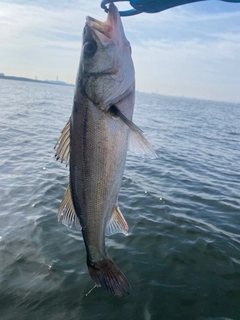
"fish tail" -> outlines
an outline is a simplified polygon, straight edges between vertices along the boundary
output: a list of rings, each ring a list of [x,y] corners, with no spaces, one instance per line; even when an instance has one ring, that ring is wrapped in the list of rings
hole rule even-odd
[[[118,297],[122,297],[126,291],[128,295],[131,288],[126,278],[116,265],[111,259],[107,258],[107,259],[103,260],[93,263],[88,259],[87,258],[87,262],[89,273],[92,279],[98,287],[102,287],[108,290],[114,295]]]

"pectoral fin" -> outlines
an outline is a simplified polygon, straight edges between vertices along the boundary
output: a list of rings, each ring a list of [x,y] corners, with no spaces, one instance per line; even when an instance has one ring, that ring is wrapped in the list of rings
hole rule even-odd
[[[79,220],[79,219],[77,216],[73,205],[71,191],[70,185],[68,185],[65,194],[58,211],[58,219],[59,221],[62,220],[62,224],[66,225],[67,227],[72,228],[73,224],[75,226],[77,230],[81,230],[81,226]]]
[[[68,166],[70,157],[70,120],[69,120],[62,131],[62,132],[54,148],[56,148],[57,146],[56,155],[55,153],[56,160],[61,160],[61,163],[65,161],[66,162],[66,166]]]
[[[116,205],[116,207],[112,215],[111,219],[108,223],[105,231],[105,235],[108,236],[112,235],[116,233],[122,233],[127,234],[129,229],[126,221],[122,214],[118,205]]]
[[[112,105],[109,109],[110,114],[120,118],[129,128],[129,132],[128,149],[131,152],[137,155],[139,155],[143,157],[146,156],[152,159],[157,158],[157,156],[151,145],[148,141],[144,136],[142,130],[131,121],[123,115],[120,111],[116,106]]]
[[[151,159],[153,159],[157,158],[157,156],[151,145],[141,132],[131,130],[129,131],[128,144],[128,151],[129,151],[137,155],[139,155],[143,157],[147,156],[148,157]]]

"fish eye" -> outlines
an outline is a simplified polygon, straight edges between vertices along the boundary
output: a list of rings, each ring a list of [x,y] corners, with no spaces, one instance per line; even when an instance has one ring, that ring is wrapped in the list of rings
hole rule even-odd
[[[97,46],[95,42],[86,42],[84,45],[84,55],[88,57],[92,57],[95,53],[97,49]]]

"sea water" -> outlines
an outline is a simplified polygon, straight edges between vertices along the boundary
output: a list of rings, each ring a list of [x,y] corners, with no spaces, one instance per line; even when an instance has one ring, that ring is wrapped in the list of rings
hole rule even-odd
[[[78,320],[106,320],[135,320],[240,319],[240,104],[161,96],[154,94],[137,93],[134,117],[134,122],[142,129],[158,155],[157,159],[147,159],[128,154],[119,201],[119,206],[129,225],[129,236],[118,234],[107,238],[108,253],[128,279],[132,288],[130,294],[122,298],[116,298],[102,288],[96,288],[86,297],[87,293],[94,285],[87,271],[85,249],[81,233],[66,227],[57,221],[57,212],[68,182],[69,169],[65,165],[55,161],[53,148],[71,113],[74,87],[5,80],[0,80],[0,313],[0,320],[39,320]]]

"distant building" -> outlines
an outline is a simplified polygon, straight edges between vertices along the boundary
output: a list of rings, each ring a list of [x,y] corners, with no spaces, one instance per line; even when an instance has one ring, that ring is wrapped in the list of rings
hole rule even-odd
[[[4,77],[4,73],[0,73],[0,77]]]

